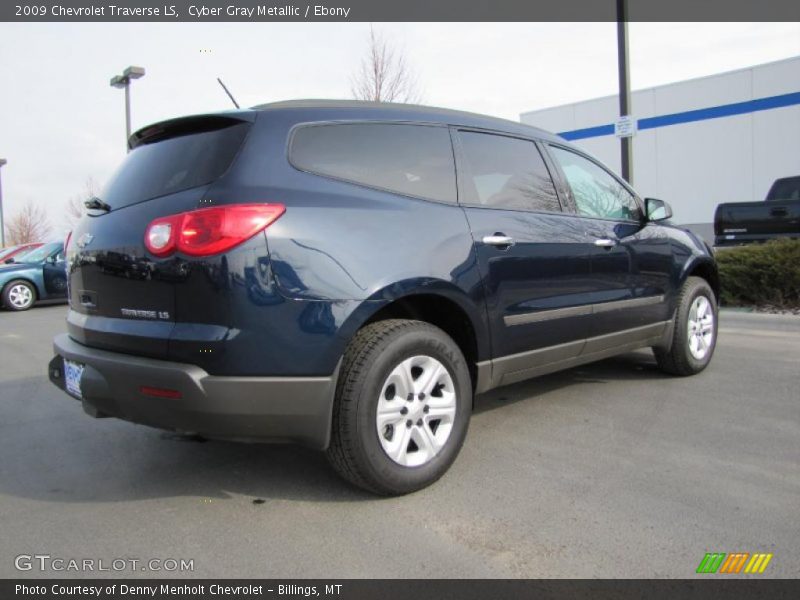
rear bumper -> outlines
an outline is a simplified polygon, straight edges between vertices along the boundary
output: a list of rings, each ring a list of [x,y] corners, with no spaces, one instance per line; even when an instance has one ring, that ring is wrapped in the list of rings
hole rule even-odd
[[[197,366],[122,354],[88,347],[74,341],[65,333],[54,338],[54,356],[49,365],[49,376],[52,383],[65,391],[63,358],[84,364],[81,386],[83,409],[92,416],[101,417],[109,416],[162,429],[196,434],[211,438],[252,441],[296,442],[318,449],[325,449],[329,443],[333,400],[338,369],[330,377],[237,377],[213,376]],[[170,390],[180,393],[178,398],[155,397],[142,393],[141,386]]]

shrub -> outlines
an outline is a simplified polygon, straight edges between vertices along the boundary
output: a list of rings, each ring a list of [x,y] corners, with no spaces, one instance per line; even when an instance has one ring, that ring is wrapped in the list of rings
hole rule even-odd
[[[721,301],[723,305],[734,306],[772,306],[784,309],[795,309],[800,307],[800,240],[780,239],[764,243],[725,249],[717,249],[716,256],[719,267],[721,287]]]

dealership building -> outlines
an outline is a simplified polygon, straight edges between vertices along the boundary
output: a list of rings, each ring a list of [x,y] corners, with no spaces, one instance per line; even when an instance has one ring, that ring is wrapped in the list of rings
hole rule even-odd
[[[686,224],[710,240],[715,206],[720,203],[762,200],[775,178],[800,174],[800,61],[797,57],[743,69],[636,91],[631,94],[631,114],[637,130],[633,137],[633,186],[642,196],[664,199],[673,206],[675,223]],[[620,172],[620,143],[614,132],[619,113],[618,96],[614,95],[521,114],[521,121],[555,132],[598,158],[614,170]]]

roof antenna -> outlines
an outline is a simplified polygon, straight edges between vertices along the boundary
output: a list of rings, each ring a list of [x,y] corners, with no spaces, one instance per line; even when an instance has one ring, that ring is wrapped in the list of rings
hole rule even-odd
[[[237,109],[241,108],[231,93],[219,77],[218,76],[217,80],[220,85],[233,103]]]

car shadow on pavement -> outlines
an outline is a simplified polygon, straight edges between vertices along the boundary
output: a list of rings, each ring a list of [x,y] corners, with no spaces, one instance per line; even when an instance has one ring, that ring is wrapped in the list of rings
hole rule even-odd
[[[536,398],[559,389],[583,383],[604,384],[613,381],[638,380],[642,381],[667,379],[672,378],[659,369],[650,350],[642,350],[557,372],[496,389],[476,397],[472,414],[477,415],[522,401],[535,401]]]
[[[52,386],[43,377],[3,381],[4,397],[0,404],[0,497],[12,496],[47,502],[82,503],[107,503],[166,498],[191,497],[205,501],[224,500],[258,504],[265,499],[286,499],[327,502],[363,501],[374,497],[342,481],[328,465],[323,453],[295,445],[234,443],[193,438],[113,419],[94,419],[86,415],[79,404]]]
[[[92,419],[84,414],[79,404],[49,385],[45,378],[30,378],[3,382],[5,390],[12,391],[0,405],[0,455],[4,456],[0,476],[0,494],[51,502],[76,503],[106,503],[153,499],[186,497],[263,504],[274,498],[316,502],[347,502],[377,500],[374,496],[361,491],[342,481],[327,463],[323,453],[294,445],[247,444],[206,440],[169,433],[113,419]],[[475,414],[481,413],[524,400],[533,401],[551,391],[581,383],[601,384],[612,380],[664,378],[651,359],[639,352],[520,383],[479,396],[475,404]]]

